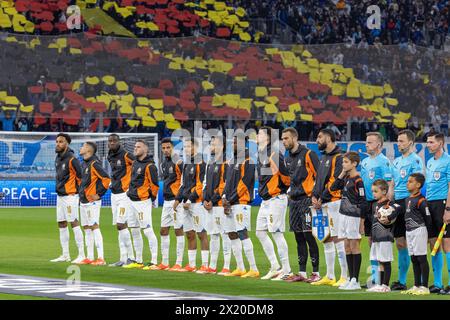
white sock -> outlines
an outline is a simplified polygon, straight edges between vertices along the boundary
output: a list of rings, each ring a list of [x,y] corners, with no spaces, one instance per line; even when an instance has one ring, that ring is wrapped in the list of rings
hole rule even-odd
[[[185,243],[185,238],[182,234],[182,236],[178,236],[176,237],[177,241],[177,257],[176,264],[182,266],[183,257],[184,253]]]
[[[189,266],[191,267],[195,267],[196,265],[196,261],[197,251],[196,249],[194,250],[188,250]]]
[[[93,230],[94,239],[96,248],[97,248],[97,257],[103,259],[104,259],[103,244],[103,238],[101,232],[99,228]]]
[[[213,269],[216,269],[217,267],[217,262],[219,254],[220,248],[220,238],[219,234],[212,234],[210,240],[210,253],[211,257],[210,258],[210,262],[209,266]]]
[[[69,232],[68,227],[64,227],[66,228],[59,228],[60,238],[61,248],[62,246],[62,252],[64,256],[68,256],[70,255],[69,248],[69,242],[70,236]]]
[[[258,271],[258,267],[257,269],[254,253],[254,251],[253,244],[250,238],[248,238],[246,239],[241,241],[243,246],[244,252],[246,256],[250,266],[250,270],[251,269],[255,271]]]
[[[152,228],[147,228],[143,230],[145,236],[147,237],[149,244],[151,255],[151,263],[156,264],[157,264],[158,250],[158,242],[155,234]]]
[[[122,261],[122,255],[121,257],[121,261],[126,262],[128,258],[132,260],[135,260],[131,238],[130,233],[128,229],[122,229],[124,230],[119,230],[119,241],[121,241],[122,245],[125,249],[124,261],[123,259]]]
[[[244,270],[245,268],[244,261],[243,263],[242,248],[242,244],[240,239],[233,239],[232,241],[231,239],[231,244],[232,250],[236,260],[237,268],[241,270]]]
[[[346,259],[345,245],[343,240],[339,242],[335,243],[335,247],[337,251],[339,264],[340,264],[341,272],[341,278],[347,279],[348,277],[348,267]]]
[[[221,234],[222,240],[222,244],[224,260],[224,264],[223,268],[226,269],[230,270],[231,252],[231,241],[229,238],[228,234],[223,233]]]
[[[277,259],[272,241],[269,237],[267,233],[267,231],[256,231],[257,236],[260,241],[265,253],[271,264],[271,271],[275,271],[279,269],[280,267],[279,263]]]
[[[127,251],[126,247],[123,242],[122,240],[121,231],[123,230],[119,230],[118,233],[119,252],[120,254],[120,261],[125,262],[126,262],[127,258]]]
[[[91,229],[85,229],[85,242],[87,250],[87,258],[92,261],[94,260],[94,237],[93,233]]]
[[[80,226],[78,226],[73,228],[72,228],[74,235],[75,240],[78,250],[78,256],[84,258],[85,256],[84,247],[84,243],[83,234],[81,229]]]
[[[307,278],[307,273],[305,272],[299,272],[299,274],[305,278]]]
[[[163,236],[161,236],[161,246],[162,260],[162,264],[167,265],[169,264],[169,255],[170,241],[170,237],[167,235]]]
[[[209,254],[209,250],[201,250],[202,266],[207,267],[208,267]]]
[[[330,279],[335,279],[334,267],[335,265],[335,247],[333,242],[326,242],[328,243],[324,243],[324,250],[326,261],[327,272],[326,276]]]
[[[291,269],[289,260],[288,247],[287,243],[282,232],[276,232],[272,233],[273,240],[274,239],[277,246],[278,256],[279,254],[281,265],[282,263],[283,274],[287,274],[291,273]]]
[[[133,238],[133,242],[136,255],[136,262],[141,263],[143,262],[143,241],[142,237],[141,230],[140,228],[131,228],[131,233]]]

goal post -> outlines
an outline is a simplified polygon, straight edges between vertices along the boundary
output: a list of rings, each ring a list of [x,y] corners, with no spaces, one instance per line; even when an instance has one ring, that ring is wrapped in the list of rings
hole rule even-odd
[[[5,192],[5,198],[0,201],[0,207],[51,207],[56,206],[55,179],[55,142],[58,132],[0,132],[0,192]],[[97,145],[97,155],[107,172],[112,173],[107,159],[108,151],[108,138],[111,133],[91,133],[69,132],[72,140],[70,147],[78,157],[82,144],[87,141],[94,141]],[[132,153],[136,140],[142,139],[148,143],[150,153],[159,169],[160,153],[158,139],[158,135],[154,133],[118,133],[125,150]],[[102,199],[102,206],[110,206],[110,191]]]

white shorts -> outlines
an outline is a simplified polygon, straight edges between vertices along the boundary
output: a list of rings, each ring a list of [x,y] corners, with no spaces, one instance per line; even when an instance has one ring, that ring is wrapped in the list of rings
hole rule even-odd
[[[75,194],[76,195],[61,196],[57,196],[57,204],[56,208],[57,214],[57,222],[61,222],[66,221],[70,223],[74,222],[75,220],[79,220],[79,196]]]
[[[339,220],[338,233],[338,238],[341,239],[361,239],[361,235],[359,231],[361,218],[357,217],[348,216],[346,215],[340,214]]]
[[[428,233],[426,227],[420,227],[416,229],[411,231],[406,231],[406,238],[408,250],[408,254],[411,256],[413,255],[417,256],[422,255],[427,255]]]
[[[198,233],[201,232],[208,231],[207,228],[208,228],[206,216],[207,213],[203,206],[203,203],[191,203],[188,210],[184,209],[184,219],[183,228],[185,232],[190,231],[194,231]]]
[[[214,207],[210,210],[206,210],[207,228],[208,234],[212,235],[221,234],[223,231],[223,224],[225,219],[224,208],[222,207],[218,206]]]
[[[119,194],[111,194],[111,206],[113,219],[112,224],[115,225],[118,223],[120,224],[124,224],[128,222],[128,218],[130,210],[130,201],[126,193],[123,193]]]
[[[327,210],[329,218],[330,232],[330,237],[334,237],[338,236],[339,224],[340,217],[342,216],[339,211],[341,202],[341,200],[336,200],[338,201],[330,202],[326,203],[328,210]],[[358,234],[359,232],[359,225],[358,227]]]
[[[129,218],[137,221],[136,228],[138,225],[141,229],[152,228],[152,199],[148,199],[143,201],[130,201],[130,213]]]
[[[97,201],[92,202],[84,204],[85,203],[80,203],[81,225],[84,226],[92,226],[95,224],[100,225],[100,220],[101,200],[97,200]]]
[[[370,260],[373,260],[381,262],[391,262],[394,260],[393,257],[393,244],[390,242],[374,242],[376,243],[372,243],[370,253]]]
[[[237,232],[245,230],[251,231],[251,206],[242,204],[231,205],[231,213],[223,219],[224,221],[223,225],[223,229],[224,233]]]
[[[183,228],[184,218],[184,210],[181,204],[178,205],[176,212],[174,212],[173,207],[174,202],[175,204],[175,200],[170,200],[172,201],[164,201],[163,207],[162,210],[161,223],[161,227],[174,227],[174,229],[179,229]]]
[[[259,231],[280,232],[285,232],[286,226],[286,217],[288,202],[287,194],[283,194],[270,199],[262,201],[257,217],[256,230]]]

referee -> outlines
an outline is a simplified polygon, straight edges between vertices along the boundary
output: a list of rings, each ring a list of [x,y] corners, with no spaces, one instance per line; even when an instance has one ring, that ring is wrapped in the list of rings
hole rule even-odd
[[[406,238],[406,225],[405,221],[406,203],[406,199],[410,196],[407,188],[407,184],[409,176],[414,173],[423,173],[424,168],[422,159],[414,151],[415,134],[411,130],[407,129],[398,133],[397,143],[401,155],[393,161],[392,172],[394,184],[394,199],[396,204],[400,205],[401,209],[400,213],[395,222],[393,231],[396,244],[398,251],[398,280],[391,285],[391,290],[407,290],[406,283],[407,274],[410,263],[410,257],[408,253]]]
[[[443,224],[444,216],[447,222],[450,210],[449,204],[450,198],[449,188],[450,186],[450,157],[443,149],[445,138],[443,134],[439,133],[432,133],[427,138],[427,148],[433,157],[428,160],[426,168],[426,194],[428,206],[430,212],[432,223],[432,232],[429,236],[430,247],[433,248]],[[441,250],[439,249],[435,256],[432,257],[432,266],[434,278],[434,285],[430,287],[430,293],[450,294],[450,284],[445,288],[443,288],[442,279],[442,271],[444,263]],[[447,262],[447,266],[450,266],[450,227],[447,226],[442,242],[442,247],[445,253]]]
[[[386,156],[382,152],[384,140],[382,135],[378,132],[368,132],[366,139],[366,150],[369,155],[370,156],[362,160],[361,165],[361,177],[363,181],[367,202],[368,200],[368,210],[367,210],[364,222],[365,236],[368,237],[369,246],[371,246],[372,215],[373,209],[376,204],[376,201],[373,196],[371,188],[373,183],[378,179],[382,179],[389,182],[389,197],[392,198],[393,188],[391,163]],[[374,278],[378,273],[378,263],[375,261],[371,261],[372,269],[372,282],[374,282]]]
[[[292,282],[312,282],[320,280],[319,269],[319,250],[315,239],[312,234],[312,229],[311,222],[312,220],[310,207],[312,204],[311,198],[319,163],[318,155],[304,146],[298,143],[298,134],[295,128],[290,127],[283,130],[282,135],[282,140],[283,144],[289,153],[285,160],[291,180],[289,196],[290,220],[290,231],[294,231],[297,244],[298,260],[300,268],[299,274],[291,276],[287,281]],[[306,272],[306,268],[308,256],[308,245],[313,269],[312,275],[308,278]]]

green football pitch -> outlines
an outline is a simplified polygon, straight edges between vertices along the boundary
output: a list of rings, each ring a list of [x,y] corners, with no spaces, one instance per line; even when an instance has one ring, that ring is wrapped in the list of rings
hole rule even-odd
[[[381,299],[385,300],[404,299],[441,299],[448,300],[448,296],[431,295],[424,297],[405,296],[397,292],[385,294],[367,293],[363,291],[353,292],[344,292],[336,288],[325,286],[315,287],[305,283],[284,283],[254,279],[229,278],[213,275],[205,275],[159,271],[128,270],[120,268],[85,266],[81,266],[81,281],[86,281],[164,289],[192,291],[216,294],[271,299],[309,299],[320,300],[329,299],[354,300]],[[0,213],[0,273],[67,279],[68,275],[66,271],[69,264],[61,263],[50,263],[49,260],[59,256],[61,252],[55,210],[51,208],[1,208]],[[101,228],[104,240],[105,258],[109,264],[118,260],[117,230],[111,224],[111,209],[103,208],[101,219]],[[269,268],[269,263],[253,230],[250,234],[254,244],[256,260],[261,274],[265,274]],[[286,233],[289,248],[290,262],[294,272],[298,271],[295,239],[292,233]],[[367,239],[362,239],[363,265],[361,269],[361,283],[365,282],[369,276],[366,271],[369,266]],[[154,232],[159,233],[161,207],[153,210]],[[174,264],[175,238],[171,231],[171,250],[170,263]],[[318,244],[321,251],[320,273],[325,274],[325,266],[322,246]],[[0,299],[32,298],[31,297],[0,294]],[[71,256],[75,259],[77,252],[71,231]],[[144,237],[144,259],[149,261],[148,243]],[[391,281],[397,280],[397,262],[394,261]],[[254,207],[252,213],[252,226],[254,231],[258,207]],[[408,287],[413,284],[412,267],[408,276]],[[218,268],[222,267],[223,260],[220,253]],[[447,283],[447,275],[444,270],[444,283]],[[312,267],[308,261],[308,274]],[[339,267],[336,261],[336,271],[339,272]],[[200,261],[200,254],[198,254],[198,264]],[[430,284],[433,278],[430,273]],[[184,261],[188,261],[186,253]],[[231,265],[234,267],[234,258]]]

